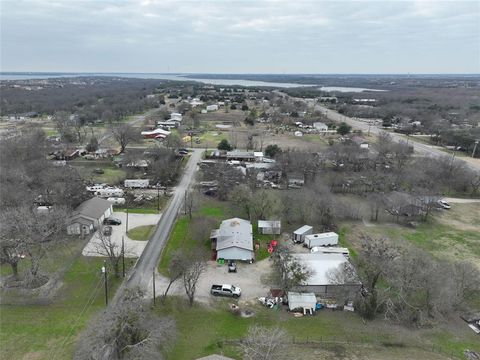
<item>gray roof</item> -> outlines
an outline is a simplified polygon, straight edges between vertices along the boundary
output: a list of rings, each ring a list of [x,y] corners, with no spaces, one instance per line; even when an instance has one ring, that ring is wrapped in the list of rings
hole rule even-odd
[[[104,214],[106,210],[112,207],[112,203],[106,200],[96,197],[95,197],[85,201],[81,204],[74,210],[74,215],[72,216],[79,215],[83,215],[91,218],[98,219]]]
[[[258,228],[280,228],[281,226],[281,221],[273,220],[270,221],[266,220],[258,220]]]
[[[313,229],[313,227],[308,225],[305,225],[300,228],[294,231],[294,234],[301,235],[302,235],[309,231]]]
[[[214,354],[213,354],[208,356],[196,359],[197,360],[235,360],[233,359],[222,355]]]
[[[232,247],[236,247],[245,249],[249,250],[253,250],[252,226],[249,221],[238,218],[233,218],[222,221],[219,230],[218,228],[216,251]]]

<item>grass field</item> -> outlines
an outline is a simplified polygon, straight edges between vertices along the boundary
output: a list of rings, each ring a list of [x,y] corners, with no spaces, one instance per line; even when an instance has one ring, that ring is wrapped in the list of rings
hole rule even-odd
[[[103,282],[100,270],[103,263],[103,259],[79,257],[66,272],[63,280],[64,284],[55,298],[52,304],[17,306],[10,306],[4,305],[0,307],[1,315],[0,342],[0,359],[72,359],[75,343],[80,333],[94,314],[105,308]],[[111,298],[119,283],[119,279],[109,278],[109,293]]]
[[[188,234],[191,221],[187,216],[180,216],[175,225],[165,248],[162,254],[159,265],[159,273],[166,274],[168,266],[172,253],[176,250],[182,248],[188,249],[192,248],[195,244],[194,242],[188,240]],[[197,210],[193,214],[194,217],[200,216],[212,219],[219,223],[223,220],[234,216],[231,208],[229,202],[223,202],[207,197],[201,197]]]
[[[135,240],[144,241],[148,241],[155,230],[156,225],[144,225],[146,226],[141,226],[130,229],[127,234],[130,239]]]
[[[292,340],[315,343],[334,341],[354,349],[356,345],[362,348],[370,345],[378,348],[368,351],[367,357],[349,357],[355,350],[348,351],[345,357],[341,356],[336,358],[372,359],[371,355],[377,351],[384,354],[384,358],[407,359],[433,359],[444,358],[437,354],[431,354],[432,349],[456,357],[461,357],[464,348],[479,349],[476,335],[466,328],[458,333],[453,333],[440,327],[435,330],[431,329],[415,330],[392,325],[380,320],[364,323],[358,315],[348,312],[335,312],[327,310],[320,311],[316,317],[296,318],[284,310],[276,311],[254,304],[247,307],[255,312],[255,316],[247,319],[233,315],[228,310],[228,300],[218,302],[215,308],[208,308],[197,305],[191,308],[181,299],[170,297],[165,305],[159,306],[156,310],[159,314],[172,316],[176,319],[178,335],[176,344],[168,354],[167,359],[192,359],[214,353],[222,353],[227,356],[240,359],[238,346],[224,343],[224,340],[237,340],[245,336],[249,326],[256,324],[269,327],[280,326],[288,332]],[[318,350],[313,346],[301,346],[301,358],[315,359]],[[292,346],[292,358],[299,358],[298,348]],[[323,343],[317,349],[328,348]],[[398,357],[391,355],[401,353]]]

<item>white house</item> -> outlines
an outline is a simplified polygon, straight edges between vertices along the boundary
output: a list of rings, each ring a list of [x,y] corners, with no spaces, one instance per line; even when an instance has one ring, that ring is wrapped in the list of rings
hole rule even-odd
[[[281,234],[281,221],[274,221],[258,220],[258,232],[261,234]]]
[[[97,197],[94,197],[80,204],[74,211],[68,222],[67,231],[68,235],[88,235],[97,229],[103,221],[103,220],[111,215],[113,211],[111,202]]]
[[[254,259],[252,224],[246,220],[238,218],[233,218],[222,221],[219,229],[213,230],[210,237],[212,242],[212,248],[214,251],[216,259],[239,260],[250,261]]]
[[[168,120],[175,121],[181,122],[183,117],[182,114],[178,113],[171,113],[170,115],[170,119]]]

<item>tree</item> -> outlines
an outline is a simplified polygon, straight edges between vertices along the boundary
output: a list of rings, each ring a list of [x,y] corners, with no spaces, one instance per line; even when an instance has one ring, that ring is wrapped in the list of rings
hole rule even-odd
[[[52,247],[60,244],[63,239],[61,235],[65,230],[67,217],[69,213],[68,209],[60,206],[55,207],[46,213],[40,213],[33,207],[23,205],[2,210],[0,214],[0,258],[3,263],[8,263],[12,268],[13,275],[18,278],[18,264],[19,258],[24,257],[26,261],[30,260],[30,266],[23,279],[23,286],[35,288],[42,285],[48,281],[48,277],[40,272],[41,261],[46,257]]]
[[[112,134],[114,138],[119,144],[121,148],[120,152],[123,153],[127,145],[132,142],[140,140],[140,136],[139,132],[130,125],[125,123],[114,126],[112,129]]]
[[[99,144],[97,138],[95,137],[91,137],[89,142],[86,147],[87,152],[94,152],[99,149]]]
[[[337,133],[343,136],[351,132],[351,126],[344,122],[343,122],[338,126],[337,131]]]
[[[265,155],[268,157],[274,159],[277,154],[281,153],[282,149],[276,144],[270,144],[272,145],[268,145],[265,150]]]
[[[160,318],[151,311],[148,304],[143,298],[144,294],[140,290],[126,290],[123,296],[115,305],[108,308],[104,314],[91,324],[80,340],[74,356],[75,360],[99,360],[136,359],[159,360],[163,359],[162,351],[168,349],[169,345],[173,340],[175,332],[175,321],[170,318]]]
[[[246,337],[242,341],[240,345],[243,353],[243,358],[246,360],[280,360],[290,358],[287,351],[289,338],[286,331],[277,327],[278,328],[269,328],[253,325],[249,329]]]
[[[357,265],[357,271],[363,285],[362,294],[357,307],[362,315],[368,319],[373,319],[376,315],[379,309],[382,304],[379,300],[379,295],[377,287],[382,276],[386,276],[387,272],[393,261],[399,255],[399,251],[396,247],[392,246],[386,238],[373,238],[363,235],[362,240],[362,244],[361,255],[358,260]]]
[[[185,255],[186,265],[182,274],[183,283],[184,287],[190,306],[193,306],[196,289],[201,274],[205,271],[206,265],[205,257],[202,251],[198,248]]]
[[[162,302],[165,302],[168,293],[172,285],[178,280],[182,278],[185,270],[186,264],[185,257],[183,253],[179,250],[172,253],[168,267],[168,273],[169,281],[167,286],[162,297]]]
[[[232,150],[232,146],[229,144],[228,140],[224,139],[222,139],[219,143],[217,147],[218,151],[219,150],[231,151]]]
[[[182,145],[182,140],[178,134],[176,133],[172,133],[166,137],[163,142],[163,144],[167,149],[174,150],[179,149]]]
[[[122,244],[115,242],[110,235],[105,235],[105,227],[101,225],[95,235],[95,238],[92,242],[92,251],[96,254],[102,256],[107,257],[109,265],[113,270],[116,277],[119,278],[121,274],[120,267],[122,259],[125,255],[129,253],[129,250],[124,247],[122,249]]]
[[[185,214],[188,214],[190,220],[192,220],[192,213],[196,203],[196,199],[195,195],[193,191],[186,191],[184,200]]]
[[[272,256],[273,262],[273,282],[277,284],[280,288],[286,292],[299,285],[300,285],[309,278],[313,274],[312,270],[297,260],[291,253],[287,247],[278,247]]]

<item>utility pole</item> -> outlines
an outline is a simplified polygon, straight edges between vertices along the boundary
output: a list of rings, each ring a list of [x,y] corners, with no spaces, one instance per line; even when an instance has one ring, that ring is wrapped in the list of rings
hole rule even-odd
[[[105,305],[108,306],[108,288],[107,277],[107,273],[106,260],[104,260],[104,264],[101,269],[102,274],[103,272],[104,278],[105,296]]]
[[[126,215],[126,233],[128,233],[128,225],[129,209],[127,204]]]
[[[156,293],[155,276],[155,267],[153,270],[153,304],[155,307],[156,303]]]
[[[160,187],[157,183],[157,210],[159,213],[160,209]]]
[[[472,158],[474,158],[475,153],[477,146],[479,142],[479,140],[475,140],[475,143],[474,148],[472,152]]]
[[[184,212],[186,216],[187,213],[187,190],[185,190],[184,201]]]
[[[123,277],[125,277],[125,251],[124,240],[124,236],[122,236],[122,267]]]

